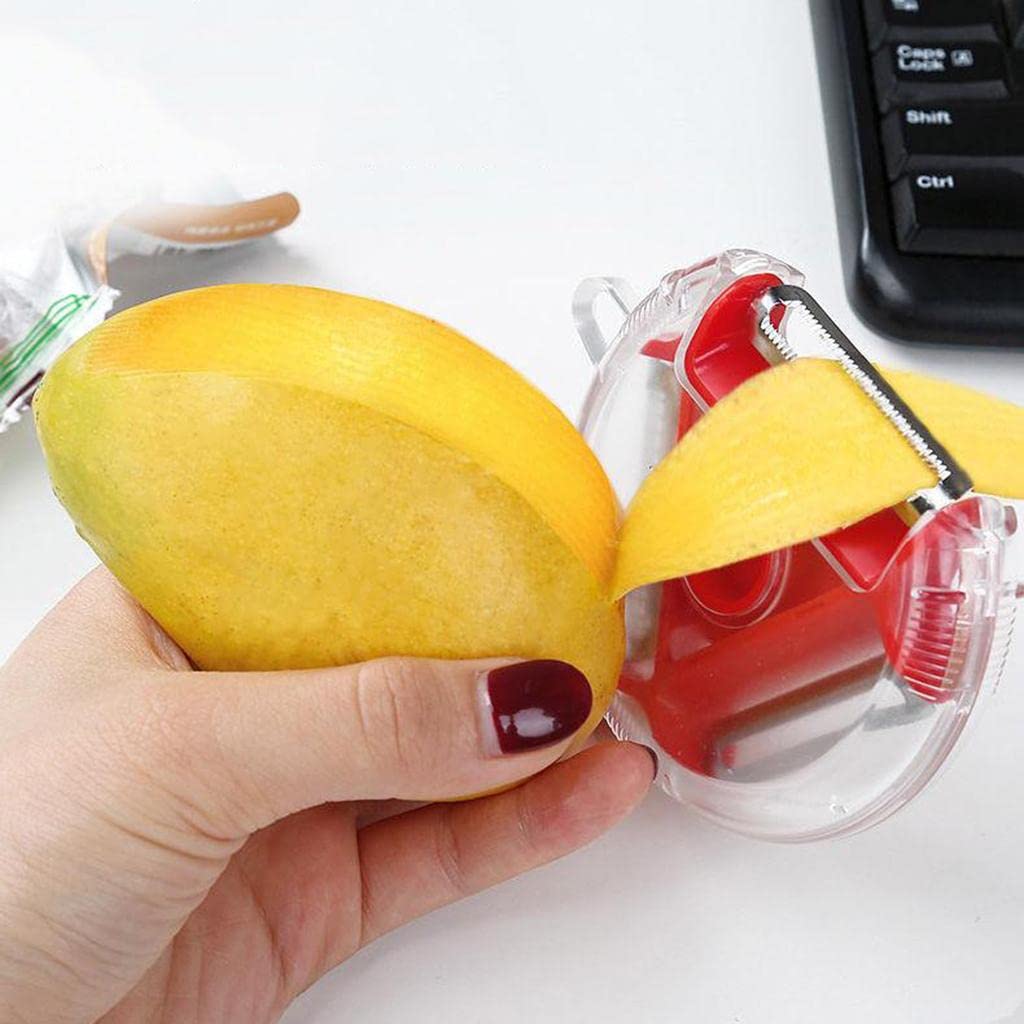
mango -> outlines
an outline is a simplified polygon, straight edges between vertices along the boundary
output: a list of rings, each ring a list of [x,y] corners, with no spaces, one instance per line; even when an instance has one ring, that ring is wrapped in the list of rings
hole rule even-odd
[[[624,643],[621,607],[607,597],[620,512],[607,478],[585,442],[557,408],[510,368],[446,326],[383,303],[308,287],[236,285],[176,294],[124,311],[92,331],[56,362],[35,399],[36,422],[57,495],[102,561],[202,669],[276,669],[345,664],[381,656],[562,658],[582,669],[594,690],[593,726],[602,717],[617,681]]]

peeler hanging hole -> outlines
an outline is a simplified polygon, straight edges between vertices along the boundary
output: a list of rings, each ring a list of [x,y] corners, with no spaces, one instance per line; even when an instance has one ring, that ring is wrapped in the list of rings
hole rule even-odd
[[[620,278],[606,277],[594,277],[583,280],[578,286],[572,299],[572,310],[577,332],[591,361],[595,366],[600,363],[622,323],[636,305],[637,300],[628,282]],[[602,325],[602,321],[614,320],[613,330],[607,331]],[[607,315],[601,316],[600,306],[606,307]]]

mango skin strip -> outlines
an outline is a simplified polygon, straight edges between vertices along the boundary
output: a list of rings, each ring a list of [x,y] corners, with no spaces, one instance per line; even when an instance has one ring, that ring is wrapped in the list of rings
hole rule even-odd
[[[612,593],[617,598],[640,586],[715,568],[821,536],[905,500],[913,491],[935,485],[936,477],[885,418],[834,362],[802,358],[771,369],[747,381],[709,411],[647,477],[629,507],[621,533]],[[884,374],[919,417],[971,474],[977,491],[1009,498],[1024,498],[1024,409],[962,386],[903,371],[883,370]]]
[[[382,302],[322,289],[287,285],[242,285],[209,287],[170,295],[123,312],[91,332],[86,369],[96,374],[221,374],[233,379],[254,379],[312,389],[380,412],[456,450],[520,494],[585,566],[601,590],[607,591],[613,568],[619,509],[610,484],[597,458],[558,408],[514,370],[455,331],[418,314]]]

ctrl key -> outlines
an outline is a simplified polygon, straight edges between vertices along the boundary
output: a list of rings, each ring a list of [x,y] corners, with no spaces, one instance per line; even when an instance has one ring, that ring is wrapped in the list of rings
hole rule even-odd
[[[898,248],[907,252],[927,254],[1024,257],[1024,176],[1012,166],[994,164],[988,159],[984,166],[920,161],[911,159],[905,175],[893,187],[893,203]]]

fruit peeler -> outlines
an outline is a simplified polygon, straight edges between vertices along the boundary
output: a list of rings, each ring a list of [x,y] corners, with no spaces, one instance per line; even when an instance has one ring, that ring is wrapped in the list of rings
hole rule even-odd
[[[766,840],[805,841],[853,833],[876,824],[910,801],[943,765],[977,710],[993,694],[1008,658],[1017,604],[1024,593],[1014,542],[1018,524],[1012,505],[973,491],[969,475],[807,292],[800,272],[769,255],[736,249],[667,276],[639,302],[619,278],[589,278],[578,287],[573,305],[578,334],[597,369],[581,415],[581,430],[605,466],[621,501],[627,503],[646,475],[707,410],[744,381],[777,363],[807,356],[833,358],[936,475],[937,485],[833,534],[728,566],[636,590],[626,598],[627,656],[608,720],[616,735],[648,744],[660,754],[659,783],[666,792],[726,827]],[[625,319],[612,337],[601,328],[600,303],[609,298]]]

